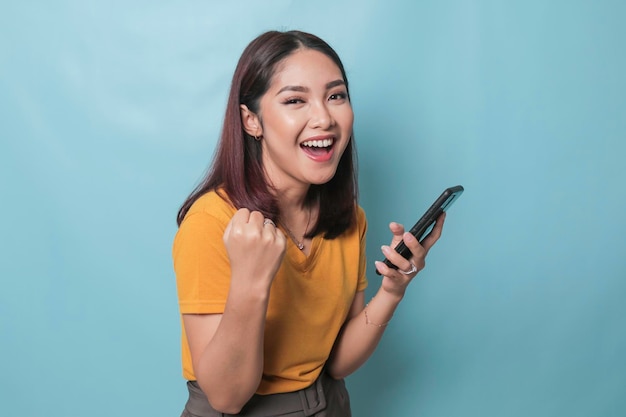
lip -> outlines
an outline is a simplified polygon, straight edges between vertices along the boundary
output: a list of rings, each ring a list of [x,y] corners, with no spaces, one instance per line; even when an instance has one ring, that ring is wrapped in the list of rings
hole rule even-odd
[[[332,134],[328,134],[326,135],[321,135],[310,137],[302,141],[300,145],[301,145],[304,143],[315,140],[319,140],[334,139],[336,140],[336,136]]]
[[[321,163],[328,162],[333,158],[334,152],[334,147],[337,142],[336,136],[332,134],[325,135],[319,135],[308,138],[300,143],[300,146],[306,156],[310,159],[316,162]],[[317,153],[310,152],[308,147],[303,145],[305,143],[311,141],[328,140],[333,139],[333,144],[328,151]]]

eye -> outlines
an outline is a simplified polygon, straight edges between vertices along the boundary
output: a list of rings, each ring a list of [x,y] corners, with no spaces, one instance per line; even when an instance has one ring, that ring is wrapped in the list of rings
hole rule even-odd
[[[300,97],[290,97],[283,100],[283,104],[289,105],[290,104],[299,104],[304,103],[304,99],[303,99]]]
[[[329,99],[330,101],[343,100],[347,99],[347,93],[343,92],[337,92],[339,93],[334,93],[329,96]]]

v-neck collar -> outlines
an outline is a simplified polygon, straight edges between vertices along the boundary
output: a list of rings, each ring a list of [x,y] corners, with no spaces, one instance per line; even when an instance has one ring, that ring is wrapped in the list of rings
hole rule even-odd
[[[291,239],[287,239],[286,257],[293,267],[302,272],[308,271],[317,257],[320,251],[323,240],[322,236],[318,234],[312,238],[311,243],[310,251],[308,255],[298,248],[296,243]]]

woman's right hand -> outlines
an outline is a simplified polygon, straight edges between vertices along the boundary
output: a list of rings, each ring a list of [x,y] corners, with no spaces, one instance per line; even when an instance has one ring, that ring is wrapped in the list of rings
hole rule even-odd
[[[282,261],[286,247],[286,239],[282,231],[275,226],[273,222],[265,219],[262,213],[242,208],[235,213],[225,230],[223,238],[230,262],[231,270],[231,277],[246,288],[268,291]]]

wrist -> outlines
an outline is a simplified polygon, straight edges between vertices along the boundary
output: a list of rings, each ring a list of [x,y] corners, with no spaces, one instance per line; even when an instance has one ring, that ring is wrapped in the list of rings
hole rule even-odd
[[[254,305],[263,305],[268,303],[269,299],[270,287],[260,283],[252,284],[248,282],[240,282],[236,280],[231,280],[228,296],[228,300],[235,300],[239,303]]]
[[[379,328],[384,328],[389,324],[398,305],[402,297],[400,297],[396,294],[386,292],[381,289],[364,307],[363,312],[366,326],[371,326]]]
[[[382,287],[381,287],[377,293],[376,298],[382,302],[390,304],[394,306],[394,307],[398,305],[402,300],[405,294],[405,291],[396,291],[398,290],[390,291]]]

